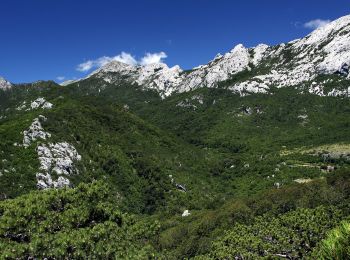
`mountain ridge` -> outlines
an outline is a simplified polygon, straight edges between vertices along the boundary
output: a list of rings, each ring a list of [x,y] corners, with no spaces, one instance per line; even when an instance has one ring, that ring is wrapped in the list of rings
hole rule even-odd
[[[6,90],[11,88],[12,86],[12,84],[5,79],[1,77],[0,78],[0,90]]]
[[[243,81],[228,86],[232,91],[242,94],[247,93],[267,93],[271,86],[279,87],[297,85],[314,80],[318,75],[339,73],[349,78],[350,50],[350,14],[317,29],[303,38],[273,46],[260,44],[252,48],[246,48],[240,43],[224,55],[218,55],[207,64],[196,67],[189,71],[184,71],[177,65],[171,68],[163,63],[153,64],[145,66],[135,66],[113,61],[92,72],[87,78],[94,77],[100,78],[110,83],[116,82],[121,76],[132,82],[157,90],[163,98],[174,93],[179,93],[202,87],[217,87],[218,83],[229,79],[242,72],[247,71],[251,72],[251,76]],[[310,87],[310,92],[323,95],[324,84],[317,82],[317,86]]]

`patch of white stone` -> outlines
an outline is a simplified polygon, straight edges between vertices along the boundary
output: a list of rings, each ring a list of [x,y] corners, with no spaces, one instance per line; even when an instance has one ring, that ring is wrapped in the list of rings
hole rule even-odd
[[[274,185],[277,189],[281,188],[282,184],[278,182],[275,182]]]
[[[30,104],[30,108],[33,109],[40,109],[38,108],[47,109],[51,109],[53,106],[53,104],[45,100],[44,98],[40,97],[39,97]]]
[[[205,104],[204,103],[203,95],[195,95],[191,97],[191,100],[196,101],[201,105]]]
[[[51,134],[47,132],[45,132],[42,126],[41,122],[43,122],[47,120],[47,118],[41,115],[39,115],[39,117],[34,119],[28,130],[23,131],[23,145],[24,147],[28,147],[32,144],[31,143],[36,141],[40,139],[45,140],[51,137]]]
[[[25,101],[15,109],[18,111],[25,110],[26,108],[26,101]]]
[[[12,88],[12,84],[8,81],[1,77],[0,78],[0,90],[8,90]]]
[[[294,182],[301,184],[305,184],[310,182],[313,180],[309,178],[301,178],[299,179],[295,179]]]
[[[308,89],[308,90],[310,94],[315,94],[321,96],[325,96],[324,91],[324,87],[322,85],[315,83],[317,82],[312,82],[311,86]]]
[[[60,188],[70,186],[70,182],[67,176],[74,174],[78,174],[78,172],[74,166],[74,163],[81,160],[81,158],[74,146],[66,142],[60,142],[56,143],[39,144],[36,149],[40,165],[39,171],[36,175],[37,181],[37,186],[39,189]],[[41,123],[47,120],[47,118],[41,115],[37,119],[36,117],[27,131],[23,131],[23,147],[27,148],[34,142],[40,139],[43,140],[47,140],[52,135],[44,130]],[[14,146],[20,146],[19,144],[15,143]],[[41,106],[46,103],[41,102]]]
[[[193,95],[191,98],[187,98],[181,101],[176,104],[177,107],[188,108],[193,108],[191,109],[196,110],[198,107],[199,106],[204,104],[204,99],[203,95],[199,95],[201,94],[197,95]]]
[[[78,173],[74,166],[74,162],[82,160],[80,156],[74,146],[66,142],[59,143],[49,143],[48,145],[44,144],[37,146],[37,152],[39,157],[40,165],[40,172],[36,174],[37,180],[37,187],[40,189],[56,188],[60,188],[70,186],[70,182],[67,176]],[[53,173],[59,177],[57,179],[53,179],[52,177]]]
[[[309,122],[308,115],[306,114],[301,114],[296,117],[302,122],[300,123],[303,127],[304,126]]]
[[[340,97],[338,96],[342,97],[340,96],[345,97],[349,97],[350,95],[350,87],[347,87],[349,88],[343,90],[333,89],[326,95],[331,96],[335,96],[335,97],[337,96]]]
[[[186,217],[191,215],[192,214],[188,211],[190,210],[184,210],[183,214],[182,212],[182,217]]]
[[[29,106],[28,106],[26,101],[25,101],[19,105],[16,109],[16,110],[20,111],[24,110],[27,111],[39,109],[52,109],[53,105],[53,104],[45,100],[44,98],[40,97],[30,103]]]

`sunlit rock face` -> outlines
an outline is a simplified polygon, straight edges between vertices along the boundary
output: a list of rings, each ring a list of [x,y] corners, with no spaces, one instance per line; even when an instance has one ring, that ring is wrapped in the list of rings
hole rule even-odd
[[[59,188],[67,187],[71,185],[70,183],[69,176],[79,173],[74,164],[82,159],[74,146],[66,142],[51,143],[47,143],[49,138],[51,138],[51,134],[45,131],[41,124],[48,119],[44,116],[40,115],[39,117],[34,119],[32,123],[27,130],[23,131],[23,147],[27,148],[36,143],[36,151],[40,165],[39,170],[36,174],[37,184],[38,189]],[[46,101],[40,102],[38,106],[44,106]]]
[[[44,130],[41,123],[47,120],[44,116],[41,115],[37,118],[35,118],[30,126],[27,130],[23,131],[23,146],[26,147],[30,146],[32,142],[39,140],[39,139],[44,140],[51,137],[51,134],[45,131]]]
[[[49,143],[48,145],[42,144],[37,147],[37,151],[40,163],[40,172],[36,174],[37,180],[37,184],[38,188],[42,189],[53,188],[60,188],[71,185],[67,176],[77,173],[77,171],[74,166],[74,162],[82,160],[80,156],[74,146],[66,142],[62,142],[60,143]],[[53,178],[53,174],[58,177],[55,179]]]
[[[6,80],[4,78],[0,77],[0,90],[7,90],[12,88],[12,84]]]

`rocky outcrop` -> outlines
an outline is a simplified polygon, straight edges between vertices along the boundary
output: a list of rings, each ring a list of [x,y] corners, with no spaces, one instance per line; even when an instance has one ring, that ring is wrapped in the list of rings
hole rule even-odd
[[[29,103],[31,104],[28,106],[26,101],[25,101],[19,105],[16,109],[16,110],[21,111],[25,110],[26,111],[34,110],[39,109],[51,109],[53,108],[53,104],[45,100],[45,98],[41,97],[40,97],[35,100]]]
[[[248,49],[241,44],[235,46],[231,51],[222,56],[218,56],[213,60],[206,65],[199,67],[187,75],[186,76],[181,83],[181,88],[178,90],[181,92],[186,91],[200,87],[215,87],[218,82],[223,81],[229,79],[231,75],[236,74],[243,71],[248,68],[250,61],[250,55]]]
[[[54,143],[56,144],[49,143],[48,145],[42,144],[37,147],[37,152],[39,157],[40,165],[40,171],[42,172],[36,174],[37,180],[38,180],[37,184],[38,188],[42,189],[53,188],[60,188],[71,185],[69,179],[67,178],[69,175],[77,173],[73,163],[81,160],[81,157],[73,146],[65,142],[61,143]],[[52,176],[54,175],[58,177],[55,180]]]
[[[45,140],[51,137],[51,134],[47,132],[45,132],[41,124],[41,122],[48,120],[44,116],[40,115],[39,117],[34,119],[34,120],[28,129],[28,130],[23,131],[23,146],[26,147],[30,146],[32,142],[34,142],[40,139]]]
[[[195,110],[200,106],[204,104],[204,97],[201,95],[195,95],[190,98],[187,98],[183,100],[178,102],[176,106],[178,107],[187,108],[193,108],[191,109]]]
[[[74,163],[81,160],[81,158],[74,146],[66,142],[61,142],[57,143],[40,143],[36,149],[40,165],[39,171],[36,175],[37,181],[37,186],[39,189],[60,188],[70,186],[70,181],[68,177],[73,174],[77,174],[78,172],[74,166]],[[37,118],[35,118],[29,129],[23,132],[23,145],[26,149],[34,142],[39,140],[44,141],[51,137],[51,134],[45,131],[40,122],[47,121],[46,117],[41,115]],[[39,106],[43,106],[45,103],[40,101]]]
[[[32,109],[36,109],[40,108],[45,109],[51,109],[53,106],[53,104],[45,100],[44,98],[40,97],[39,97],[30,104],[30,108]]]
[[[109,83],[116,83],[121,79],[125,80],[145,86],[148,88],[157,90],[162,96],[170,95],[173,91],[174,86],[179,85],[182,81],[182,77],[181,75],[182,71],[179,66],[175,66],[170,69],[165,63],[159,63],[151,64],[143,66],[126,64],[118,61],[111,61],[111,62],[90,74],[88,77],[95,77],[100,78],[104,80]]]

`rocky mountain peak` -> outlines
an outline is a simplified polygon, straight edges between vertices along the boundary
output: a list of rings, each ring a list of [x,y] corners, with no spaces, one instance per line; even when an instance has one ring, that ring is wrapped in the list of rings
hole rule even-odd
[[[326,40],[330,40],[336,38],[334,37],[341,36],[347,34],[349,34],[350,30],[350,15],[347,15],[331,22],[315,30],[303,39],[299,40],[297,46],[304,45],[318,45]]]
[[[2,77],[0,77],[0,90],[6,90],[11,88],[12,86],[13,85]]]
[[[135,69],[135,67],[136,66],[125,63],[118,61],[114,60],[109,62],[97,70],[91,73],[91,75],[93,75],[100,72],[118,72],[118,73],[126,71],[131,71]]]
[[[315,58],[316,63],[316,69],[318,73],[329,74],[339,72],[346,72],[342,69],[350,64],[350,15],[340,18],[328,24],[317,29],[303,39],[298,40],[293,43],[293,47],[297,49],[304,49],[308,51],[310,56]]]

